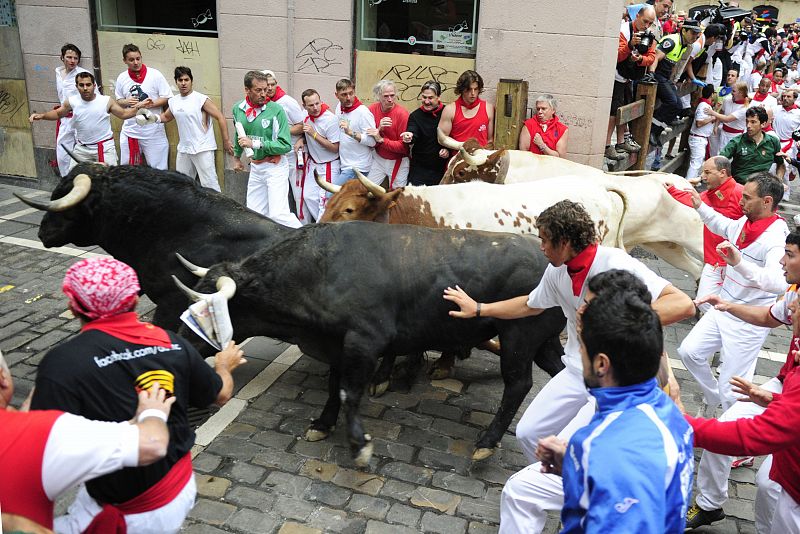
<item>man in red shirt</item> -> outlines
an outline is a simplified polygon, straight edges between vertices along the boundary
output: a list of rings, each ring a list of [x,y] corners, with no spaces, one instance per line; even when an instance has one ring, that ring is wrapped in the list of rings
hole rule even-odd
[[[716,295],[710,295],[698,300],[698,304],[706,302],[747,322],[758,326],[769,327],[792,324],[793,335],[788,356],[777,377],[759,387],[740,377],[731,380],[735,392],[745,396],[723,414],[719,420],[686,416],[695,431],[695,445],[705,449],[697,473],[698,493],[695,504],[687,514],[687,529],[709,524],[725,517],[720,505],[727,497],[727,475],[730,469],[730,455],[768,455],[756,476],[757,490],[755,505],[756,530],[760,533],[796,533],[800,524],[800,403],[800,375],[798,371],[798,351],[800,347],[797,284],[800,280],[800,234],[796,231],[787,236],[784,256],[781,262],[788,283],[792,285],[781,300],[770,306],[753,306],[728,302]]]
[[[47,529],[53,529],[53,501],[76,484],[127,467],[148,465],[160,460],[167,454],[169,435],[166,423],[172,403],[177,399],[173,396],[168,397],[156,381],[153,387],[138,394],[138,405],[133,421],[117,422],[94,421],[60,411],[17,412],[10,404],[14,391],[13,378],[0,352],[0,426],[3,430],[3,439],[0,443],[0,470],[3,474],[3,482],[0,486],[0,503],[2,507],[2,529],[15,530],[27,520]],[[26,525],[24,531],[37,530]]]
[[[740,203],[742,196],[743,186],[735,181],[731,175],[731,164],[729,159],[723,156],[715,156],[705,161],[701,169],[701,179],[707,184],[707,190],[700,195],[702,201],[719,213],[731,219],[738,219],[742,217],[743,213]],[[703,231],[704,251],[704,265],[698,285],[697,294],[698,298],[711,294],[719,295],[724,279],[726,261],[716,252],[716,247],[723,241],[722,237],[712,232],[704,225]],[[667,190],[674,198],[688,206],[692,206],[690,194],[671,186]],[[713,307],[708,303],[697,306],[700,310],[704,312]]]
[[[457,150],[470,138],[476,139],[481,147],[485,147],[493,138],[494,106],[479,97],[485,87],[481,76],[473,70],[467,70],[461,74],[456,83],[455,93],[459,95],[455,102],[446,105],[442,113],[437,132],[439,144],[452,150]]]
[[[409,111],[396,103],[396,90],[394,82],[387,80],[380,80],[373,88],[373,94],[376,102],[370,105],[369,109],[374,116],[377,127],[367,129],[366,133],[374,137],[376,142],[372,165],[368,176],[369,180],[379,185],[388,177],[390,190],[407,185],[409,170],[408,146],[401,140],[401,134],[407,130]]]

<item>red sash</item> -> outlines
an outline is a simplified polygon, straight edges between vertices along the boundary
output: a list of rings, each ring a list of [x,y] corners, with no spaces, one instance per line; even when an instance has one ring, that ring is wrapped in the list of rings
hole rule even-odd
[[[744,129],[737,129],[730,127],[726,124],[723,124],[722,128],[724,129],[722,130],[728,133],[739,134],[744,133]]]
[[[104,155],[104,143],[109,141],[113,141],[113,135],[112,137],[98,142],[97,144],[96,142],[97,148],[97,154],[98,162],[103,163],[105,162]]]
[[[142,165],[143,162],[142,157],[141,150],[138,139],[132,137],[128,137],[129,159],[129,165]]]
[[[304,197],[304,187],[306,182],[306,178],[309,173],[309,159],[316,164],[316,163],[310,155],[311,154],[305,153],[303,173],[302,180],[300,184],[301,187],[300,204],[298,211],[298,219],[303,222],[304,218],[304,212],[303,207],[305,202]],[[325,179],[328,183],[332,183],[332,167],[331,163],[335,160],[325,162],[325,172],[326,174]]]
[[[739,236],[736,241],[736,245],[740,250],[744,249],[754,242],[773,222],[780,218],[777,214],[773,214],[772,216],[752,222],[748,220],[743,227]]]
[[[598,244],[590,244],[582,251],[570,260],[565,263],[568,274],[571,278],[573,294],[575,296],[579,296],[582,288],[594,259],[595,259],[598,248]]]
[[[102,511],[94,518],[83,534],[126,534],[127,528],[124,515],[129,514],[137,514],[153,511],[170,503],[180,494],[193,475],[191,454],[187,453],[184,457],[180,459],[160,481],[138,496],[126,502],[115,505],[107,504],[103,505]]]

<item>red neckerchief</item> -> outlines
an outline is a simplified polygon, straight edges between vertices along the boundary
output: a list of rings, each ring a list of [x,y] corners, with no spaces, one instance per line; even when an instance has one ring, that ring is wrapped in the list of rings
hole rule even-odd
[[[759,102],[763,102],[769,95],[769,93],[767,93],[763,94],[758,91],[753,95],[753,100]]]
[[[426,110],[423,105],[422,107],[421,105],[419,109],[426,113],[430,114],[434,117],[436,117],[439,112],[443,109],[444,105],[444,104],[440,102],[437,108],[436,108],[432,110]]]
[[[127,312],[106,318],[94,320],[82,326],[80,331],[98,330],[121,340],[139,345],[156,346],[167,348],[171,348],[172,344],[166,331],[159,327],[139,321],[135,312]]]
[[[570,260],[565,263],[567,270],[572,282],[573,296],[579,296],[584,283],[597,252],[598,248],[598,244],[590,244],[582,251]]]
[[[539,120],[537,115],[537,121],[541,128],[543,132],[545,132],[552,126],[558,123],[559,123],[559,119],[555,114],[551,119],[544,122],[540,121]]]
[[[145,64],[142,64],[141,68],[139,72],[135,72],[129,69],[128,68],[128,73],[131,79],[138,84],[143,83],[147,72],[147,68]]]
[[[246,105],[245,112],[246,116],[249,120],[253,120],[259,113],[263,107],[263,105],[257,107],[253,105],[246,95],[245,100]]]
[[[708,104],[709,106],[713,107],[713,106],[712,102],[708,99],[704,98],[701,98],[699,101],[699,102]]]
[[[276,86],[275,96],[271,98],[267,95],[266,100],[267,102],[271,101],[276,102],[286,94],[284,90],[279,86]]]
[[[784,105],[783,109],[788,112],[794,109],[798,109],[798,108],[797,104],[793,104],[791,107],[787,108]]]
[[[746,99],[739,100],[733,99],[732,98],[733,103],[738,104],[744,104],[746,101]]]
[[[772,216],[752,222],[747,220],[736,242],[737,247],[741,250],[746,248],[756,240],[771,224],[779,218],[778,214],[773,214]]]
[[[329,108],[329,106],[323,102],[321,105],[321,110],[319,114],[315,117],[309,114],[309,117],[312,122],[315,122],[315,120],[324,114]]]
[[[468,109],[473,109],[479,105],[481,101],[481,100],[482,99],[478,98],[471,104],[467,104],[463,99],[460,95],[456,100],[456,104]]]
[[[361,101],[359,100],[357,96],[355,96],[354,99],[353,103],[351,106],[347,106],[341,105],[341,111],[344,113],[349,113],[358,107],[362,105]]]
[[[773,93],[774,93],[778,91],[778,87],[776,83],[773,81],[772,80],[771,88]]]

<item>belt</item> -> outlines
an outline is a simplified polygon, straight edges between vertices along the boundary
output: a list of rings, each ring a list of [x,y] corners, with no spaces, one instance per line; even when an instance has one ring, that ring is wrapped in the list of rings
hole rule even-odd
[[[251,163],[260,164],[266,162],[274,164],[280,163],[281,155],[269,155],[259,160],[251,160]]]
[[[90,143],[85,143],[78,141],[77,142],[80,146],[88,147],[101,144],[110,140],[113,140],[113,136],[96,142]]]
[[[692,133],[688,134],[692,137],[695,137],[707,139],[710,137],[708,136],[704,136]]]

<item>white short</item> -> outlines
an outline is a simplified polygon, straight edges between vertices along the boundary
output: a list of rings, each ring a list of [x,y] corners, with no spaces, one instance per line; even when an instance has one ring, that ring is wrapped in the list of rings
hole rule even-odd
[[[202,186],[219,192],[220,188],[216,171],[215,162],[215,150],[208,150],[193,154],[189,154],[181,152],[177,152],[176,159],[176,171],[193,178],[197,175]]]
[[[72,150],[73,154],[82,162],[98,162],[113,166],[118,164],[116,149],[113,138],[96,144],[88,145],[75,144]],[[68,170],[72,170],[78,163],[78,162],[71,158]]]

